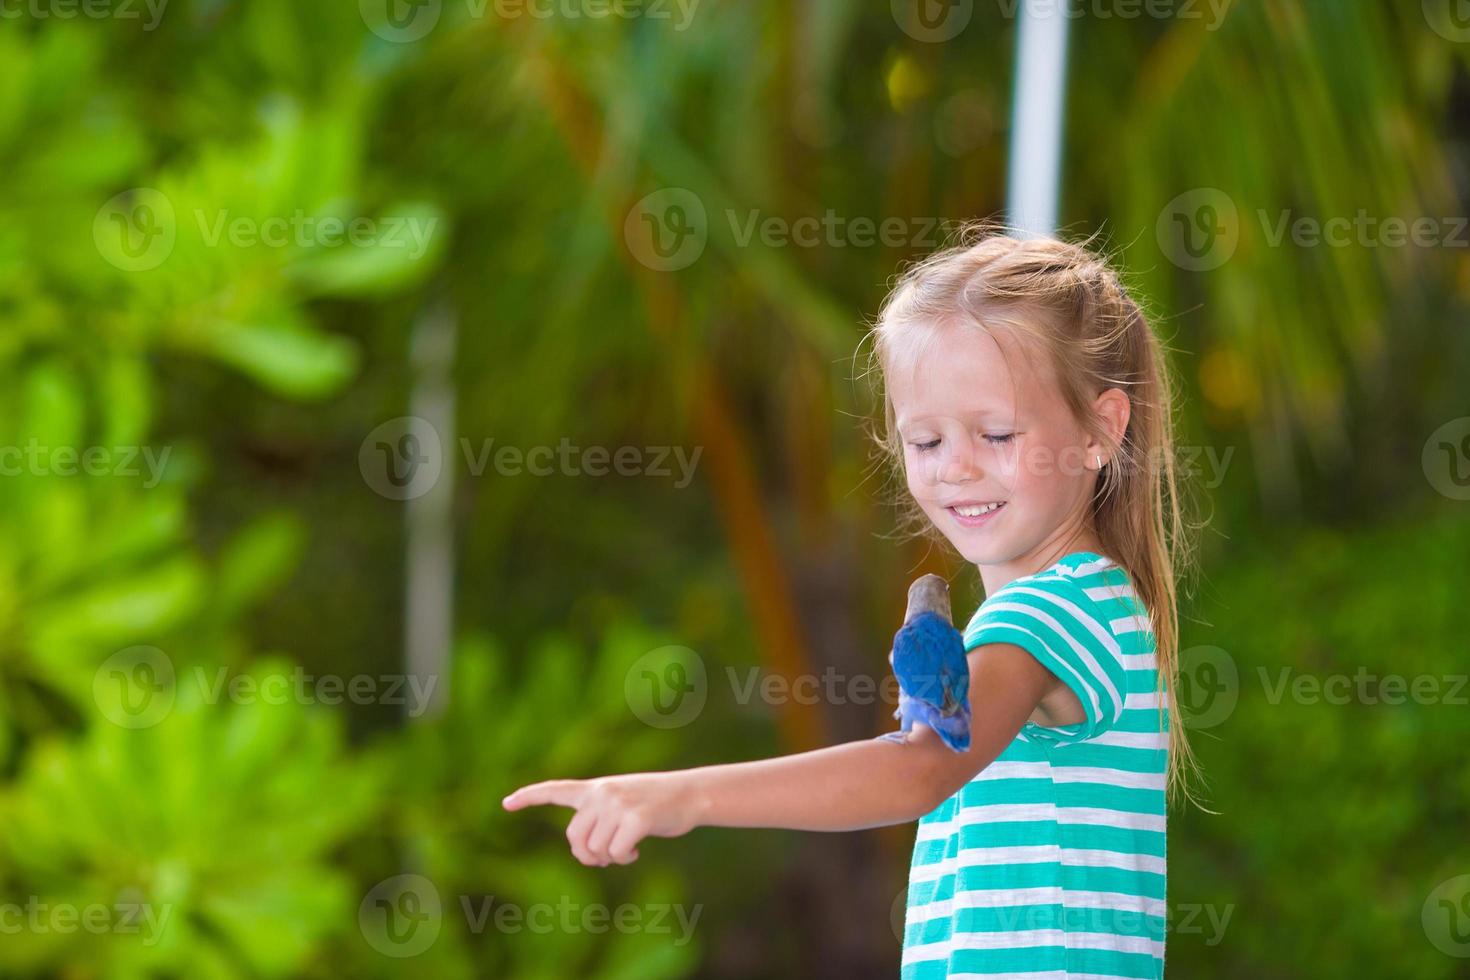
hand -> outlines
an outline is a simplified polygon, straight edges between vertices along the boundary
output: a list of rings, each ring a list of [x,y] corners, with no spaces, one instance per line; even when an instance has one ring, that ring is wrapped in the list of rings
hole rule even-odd
[[[509,811],[546,804],[570,807],[576,811],[565,832],[573,854],[583,865],[603,867],[611,863],[628,864],[638,858],[637,844],[645,837],[678,837],[696,826],[695,808],[684,773],[642,773],[585,780],[553,780],[528,785],[509,794],[502,804]]]

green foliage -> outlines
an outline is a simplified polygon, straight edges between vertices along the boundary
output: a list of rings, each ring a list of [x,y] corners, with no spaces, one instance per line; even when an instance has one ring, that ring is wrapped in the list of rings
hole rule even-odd
[[[434,265],[447,230],[437,209],[421,202],[390,205],[381,216],[363,215],[351,201],[357,190],[357,158],[362,142],[360,97],[350,94],[309,114],[287,99],[269,103],[261,115],[261,135],[255,144],[207,146],[194,161],[154,176],[153,187],[124,202],[124,208],[153,207],[159,268],[137,268],[130,249],[141,248],[139,228],[98,228],[95,233],[105,257],[116,267],[113,312],[122,322],[116,329],[132,336],[156,335],[156,343],[208,355],[242,371],[271,390],[296,397],[318,397],[338,390],[355,371],[358,352],[347,340],[314,329],[302,307],[310,298],[372,295],[414,284]]]
[[[1469,697],[1463,661],[1447,661],[1443,652],[1463,645],[1464,559],[1470,552],[1470,524],[1443,517],[1420,523],[1399,522],[1353,537],[1322,529],[1248,554],[1211,572],[1185,632],[1184,647],[1201,643],[1224,649],[1238,670],[1238,704],[1226,719],[1191,736],[1208,781],[1207,803],[1219,816],[1190,811],[1171,822],[1170,906],[1178,928],[1180,911],[1199,903],[1234,912],[1222,938],[1181,931],[1170,935],[1170,969],[1184,974],[1257,977],[1378,976],[1432,980],[1462,975],[1456,962],[1425,939],[1420,912],[1436,884],[1465,872],[1470,855],[1464,829],[1470,819],[1470,777],[1463,762],[1464,717]]]
[[[870,492],[851,353],[898,263],[937,244],[946,221],[997,214],[1002,204],[1014,20],[983,4],[959,39],[937,46],[903,36],[884,3],[702,3],[686,32],[655,21],[481,18],[450,2],[433,32],[406,45],[373,34],[353,0],[173,0],[155,33],[121,21],[6,18],[0,45],[0,703],[0,902],[170,913],[158,931],[25,929],[0,941],[0,973],[37,976],[564,976],[791,975],[778,934],[815,938],[804,967],[895,959],[882,888],[833,889],[822,861],[789,862],[775,834],[734,852],[718,834],[648,847],[634,867],[589,871],[567,857],[560,811],[505,815],[501,795],[529,779],[643,769],[773,747],[762,711],[713,704],[697,727],[657,731],[632,718],[623,685],[632,663],[671,633],[723,663],[758,663],[764,637],[732,546],[769,535],[792,597],[839,667],[856,665],[919,554],[868,541],[891,526]],[[1235,909],[1218,946],[1180,929],[1170,936],[1171,975],[1451,977],[1456,963],[1424,941],[1417,914],[1433,884],[1466,871],[1462,706],[1272,702],[1281,668],[1297,676],[1444,674],[1460,639],[1464,523],[1382,524],[1385,512],[1420,512],[1424,433],[1463,408],[1465,263],[1455,250],[1272,245],[1258,217],[1452,214],[1465,45],[1444,42],[1416,5],[1237,2],[1214,31],[1195,18],[1076,22],[1063,220],[1107,231],[1179,351],[1189,443],[1246,448],[1219,494],[1220,526],[1242,547],[1216,557],[1185,642],[1223,647],[1240,669],[1239,706],[1195,740],[1222,816],[1179,815],[1171,835],[1171,903]],[[366,489],[353,459],[364,433],[404,410],[413,321],[432,304],[458,321],[456,424],[470,440],[500,444],[708,445],[697,483],[476,475],[454,501],[461,631],[445,715],[411,719],[234,698],[209,685],[231,676],[399,670],[400,508]],[[691,191],[707,210],[709,242],[696,264],[669,274],[642,267],[623,236],[631,203],[666,187]],[[1216,270],[1181,269],[1155,228],[1170,198],[1206,186],[1224,190],[1241,219],[1235,255]],[[506,930],[492,911],[560,904],[705,909],[697,942],[646,931]],[[444,900],[438,941],[402,959],[374,946],[362,912],[376,884],[401,873],[425,876]],[[904,221],[899,243],[775,245],[735,228],[825,216]],[[839,880],[898,887],[907,839],[874,863],[855,847]],[[1323,529],[1285,534],[1276,519],[1297,484]],[[861,732],[872,719],[831,712],[832,730]],[[85,449],[105,450],[99,473],[79,472]]]
[[[675,870],[650,857],[624,872],[587,869],[568,858],[562,828],[566,815],[552,808],[524,816],[505,813],[499,801],[512,789],[555,773],[574,776],[665,767],[678,741],[677,733],[630,724],[623,680],[638,658],[661,643],[644,631],[623,627],[613,629],[592,656],[564,637],[548,637],[513,659],[486,637],[468,636],[456,651],[448,710],[411,728],[381,748],[384,766],[395,774],[396,790],[387,815],[393,842],[436,887],[445,906],[444,932],[423,958],[425,966],[444,976],[502,975],[529,978],[656,978],[686,975],[697,960],[701,945],[675,931],[499,928],[482,915],[485,901],[523,910],[539,907],[636,907],[648,921],[656,912],[672,925],[678,917],[661,910],[677,906],[688,915],[698,914]],[[372,972],[376,965],[369,959],[359,969]]]
[[[8,894],[29,894],[50,905],[141,907],[137,931],[117,927],[81,936],[58,929],[21,930],[0,949],[8,969],[56,968],[98,971],[110,976],[184,975],[206,977],[292,976],[326,935],[344,929],[356,904],[351,880],[328,862],[331,851],[373,814],[381,788],[372,773],[344,758],[340,719],[292,700],[261,696],[220,704],[225,689],[211,687],[202,676],[176,686],[171,707],[157,722],[136,728],[100,721],[79,738],[49,737],[34,748],[0,808],[0,834],[9,866]],[[244,675],[264,692],[290,690],[287,664],[262,662]]]
[[[143,636],[159,636],[183,622],[201,607],[206,576],[202,561],[188,549],[183,484],[174,478],[172,447],[145,446],[150,400],[147,375],[140,360],[126,357],[80,364],[59,354],[10,369],[11,383],[0,390],[0,429],[6,450],[4,479],[0,479],[0,525],[11,544],[0,558],[0,601],[7,639],[0,665],[7,719],[23,728],[44,730],[51,722],[38,687],[62,693],[79,706],[90,702],[93,672],[103,656]]]
[[[1445,355],[1444,339],[1433,309],[1436,297],[1455,291],[1463,236],[1455,236],[1456,191],[1448,177],[1442,106],[1463,45],[1445,44],[1427,27],[1432,5],[1355,4],[1347,7],[1239,2],[1211,29],[1207,18],[1180,18],[1139,55],[1137,92],[1122,112],[1100,111],[1106,93],[1084,87],[1077,145],[1120,162],[1117,168],[1087,168],[1088,195],[1114,220],[1111,235],[1176,346],[1192,355],[1180,361],[1192,395],[1186,411],[1214,430],[1251,444],[1251,476],[1278,512],[1295,512],[1320,489],[1330,492],[1345,479],[1374,479],[1382,490],[1399,492],[1419,476],[1409,468],[1354,477],[1354,449],[1390,452],[1396,426],[1435,427],[1459,404],[1451,397],[1426,398],[1418,386],[1402,406],[1381,394],[1368,412],[1356,399],[1423,376],[1402,368]],[[1188,218],[1217,232],[1197,265],[1172,242],[1167,220]],[[1430,243],[1412,248],[1388,228],[1428,220]],[[1117,49],[1112,39],[1093,41],[1098,48]]]
[[[373,76],[350,67],[356,15],[263,0],[235,12],[243,31],[210,41],[223,72],[254,63],[276,80],[258,101],[204,70],[200,91],[229,99],[229,125],[210,133],[219,105],[180,99],[177,133],[155,128],[138,96],[148,91],[100,84],[110,58],[98,34],[75,25],[0,37],[9,83],[0,95],[0,155],[15,163],[0,199],[0,445],[19,450],[0,481],[0,526],[10,543],[1,559],[0,756],[13,775],[0,793],[0,888],[8,908],[36,914],[0,951],[0,973],[23,975],[260,977],[330,972],[343,959],[361,975],[477,975],[487,960],[523,976],[659,977],[689,972],[700,947],[653,932],[500,933],[459,912],[461,899],[493,894],[518,905],[655,906],[682,901],[680,875],[648,864],[609,879],[573,864],[559,833],[532,834],[501,811],[499,796],[553,764],[575,769],[651,767],[668,756],[671,737],[632,725],[618,679],[647,639],[629,631],[610,638],[589,683],[582,650],[565,639],[539,645],[521,691],[501,653],[478,639],[465,644],[450,712],[352,752],[340,716],[321,705],[263,695],[301,675],[288,659],[253,657],[246,624],[287,582],[310,543],[305,523],[291,511],[257,507],[243,523],[211,534],[217,546],[206,555],[190,501],[209,475],[210,455],[191,430],[160,437],[161,388],[180,356],[232,371],[281,399],[318,401],[343,391],[362,367],[358,341],[319,325],[357,300],[384,301],[423,288],[444,259],[449,216],[411,183],[389,186],[364,172]],[[369,947],[358,907],[390,864],[421,859],[449,900],[445,936],[421,957],[401,961]],[[339,71],[306,70],[292,50],[337,58]],[[64,454],[90,447],[108,450],[95,473]]]

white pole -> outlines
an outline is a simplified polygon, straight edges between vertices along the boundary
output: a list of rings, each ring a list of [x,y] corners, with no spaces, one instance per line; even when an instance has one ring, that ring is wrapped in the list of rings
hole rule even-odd
[[[1067,67],[1066,62],[1069,21],[1065,0],[1050,3],[1023,0],[1018,4],[1019,20],[1008,184],[1007,221],[1023,235],[1050,235],[1058,229],[1059,189]]]
[[[452,518],[456,393],[451,374],[456,345],[456,321],[447,301],[431,301],[415,326],[412,339],[412,364],[415,380],[410,399],[410,414],[426,421],[438,434],[444,457],[442,471],[429,491],[406,501],[406,538],[405,641],[407,669],[422,691],[430,692],[427,705],[414,705],[423,711],[419,718],[432,717],[444,709],[447,700],[453,636],[454,556]]]

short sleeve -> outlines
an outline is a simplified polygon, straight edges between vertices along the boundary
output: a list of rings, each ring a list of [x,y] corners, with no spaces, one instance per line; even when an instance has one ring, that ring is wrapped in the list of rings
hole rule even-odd
[[[966,651],[987,643],[1008,643],[1026,650],[1073,691],[1086,713],[1086,722],[1069,726],[1045,727],[1028,722],[1022,731],[1030,737],[1063,743],[1078,742],[1098,736],[1117,723],[1123,711],[1127,682],[1119,645],[1106,620],[1098,615],[1097,605],[1077,584],[1058,576],[1035,576],[1016,580],[985,600],[964,633]]]

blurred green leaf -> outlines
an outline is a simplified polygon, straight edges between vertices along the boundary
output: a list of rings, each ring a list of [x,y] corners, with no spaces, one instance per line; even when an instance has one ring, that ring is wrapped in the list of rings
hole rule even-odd
[[[287,577],[298,560],[304,543],[305,529],[300,520],[290,513],[277,511],[257,518],[254,523],[239,532],[220,556],[215,593],[212,598],[215,613],[226,619],[232,618],[266,595]]]
[[[358,360],[357,348],[351,341],[310,329],[290,315],[283,315],[281,320],[250,323],[215,321],[202,328],[199,343],[223,362],[238,368],[273,390],[290,396],[304,398],[321,397],[334,391],[355,372]]]

